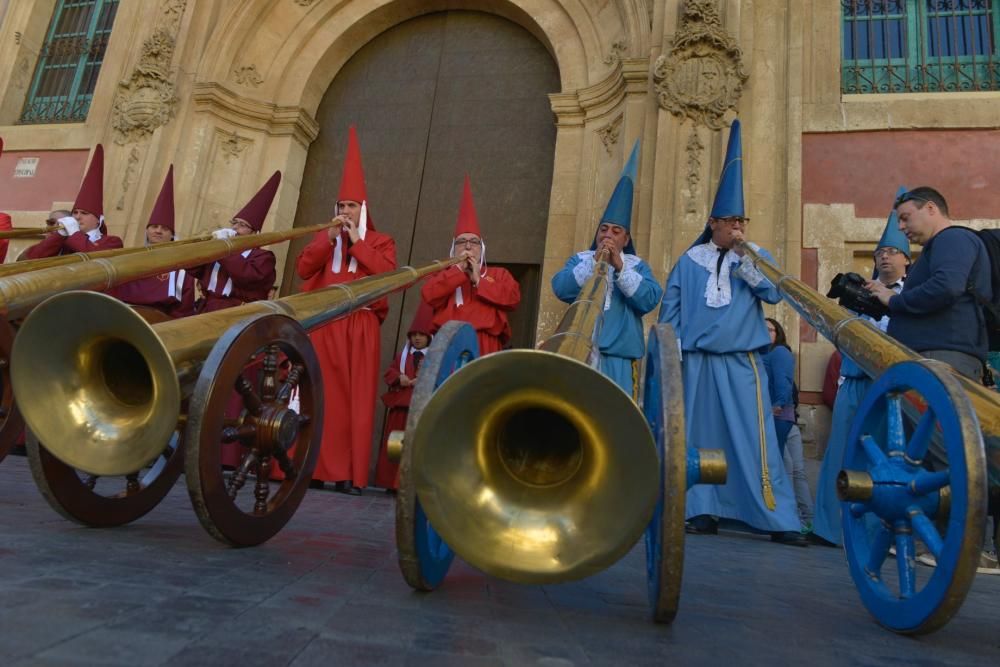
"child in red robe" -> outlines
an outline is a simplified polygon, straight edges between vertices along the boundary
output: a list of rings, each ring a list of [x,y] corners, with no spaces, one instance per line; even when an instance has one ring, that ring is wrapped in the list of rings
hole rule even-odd
[[[421,302],[408,331],[408,341],[396,356],[384,374],[384,378],[389,390],[381,397],[388,410],[375,473],[375,486],[386,488],[386,492],[394,492],[398,487],[398,463],[391,462],[387,455],[387,440],[390,432],[405,430],[413,390],[421,364],[431,339],[432,310],[426,302]]]

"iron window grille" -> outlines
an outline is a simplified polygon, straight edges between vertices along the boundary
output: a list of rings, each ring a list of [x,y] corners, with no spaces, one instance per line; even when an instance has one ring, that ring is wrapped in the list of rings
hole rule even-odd
[[[989,91],[1000,90],[1000,2],[996,0],[842,0],[842,93],[849,94],[924,92]]]
[[[86,120],[120,0],[58,0],[45,41],[40,51],[32,81],[19,122],[25,124],[82,122]]]

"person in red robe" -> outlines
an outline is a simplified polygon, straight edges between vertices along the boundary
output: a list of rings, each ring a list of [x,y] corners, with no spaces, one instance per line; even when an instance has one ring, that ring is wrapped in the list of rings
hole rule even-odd
[[[313,478],[317,483],[333,481],[337,491],[361,496],[361,488],[367,486],[380,362],[380,326],[388,314],[388,300],[382,299],[369,306],[313,330],[310,335],[320,361],[324,386],[324,420],[322,446]],[[360,151],[356,132],[353,126],[349,130],[348,146],[337,202],[337,215],[333,219],[335,226],[317,233],[296,260],[296,272],[303,280],[302,291],[310,291],[393,270],[397,267],[395,242],[389,235],[376,231],[369,211]]]
[[[146,306],[155,309],[172,318],[183,317],[194,313],[195,298],[194,279],[187,271],[181,269],[128,282],[111,289],[107,293],[130,305]],[[152,210],[146,229],[146,244],[150,246],[175,240],[175,218],[173,188],[173,166],[171,165],[164,183]]]
[[[90,252],[124,247],[119,237],[109,235],[104,219],[103,208],[103,146],[98,144],[73,206],[71,215],[59,219],[62,229],[50,233],[40,242],[26,249],[23,256],[27,259],[36,259],[56,256],[78,252]]]
[[[507,313],[515,309],[520,301],[520,285],[506,269],[499,267],[487,267],[485,259],[485,247],[479,227],[468,176],[466,177],[450,256],[460,256],[467,261],[430,276],[421,289],[423,299],[434,309],[432,333],[436,333],[449,320],[458,320],[470,323],[476,330],[481,356],[502,350],[509,340],[511,333]]]
[[[244,252],[226,257],[212,264],[196,268],[191,271],[199,280],[201,292],[205,297],[198,312],[210,312],[255,301],[267,299],[270,291],[276,282],[276,257],[271,251],[261,248],[254,248]],[[277,170],[264,185],[232,219],[230,228],[223,228],[212,233],[215,238],[230,238],[236,236],[246,236],[260,232],[279,185],[282,175]]]
[[[419,369],[431,339],[431,331],[433,312],[428,303],[421,301],[407,334],[408,340],[384,373],[384,379],[389,390],[381,396],[382,400],[388,409],[375,474],[375,485],[393,493],[398,487],[398,472],[399,464],[391,462],[387,455],[387,439],[391,432],[405,430],[410,402]]]

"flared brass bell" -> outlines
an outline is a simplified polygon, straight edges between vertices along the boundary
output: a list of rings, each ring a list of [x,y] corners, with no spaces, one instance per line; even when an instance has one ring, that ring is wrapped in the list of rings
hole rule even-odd
[[[615,383],[581,361],[540,350],[512,350],[483,357],[458,370],[435,392],[421,415],[410,446],[414,447],[413,471],[417,496],[433,527],[460,557],[489,574],[520,583],[552,583],[583,578],[607,568],[631,549],[650,521],[660,485],[659,464],[651,432],[640,409]]]

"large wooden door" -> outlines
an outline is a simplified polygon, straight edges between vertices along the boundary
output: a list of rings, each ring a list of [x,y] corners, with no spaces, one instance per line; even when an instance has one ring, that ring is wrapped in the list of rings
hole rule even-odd
[[[321,130],[308,155],[294,226],[314,224],[332,218],[350,124],[357,126],[365,171],[371,216],[377,228],[395,238],[399,264],[419,265],[448,255],[465,173],[469,174],[487,250],[487,263],[508,267],[522,283],[522,303],[511,319],[516,347],[531,347],[534,339],[556,129],[547,94],[559,91],[558,71],[548,51],[526,30],[503,18],[480,12],[452,11],[426,15],[401,24],[376,37],[347,62],[326,93],[316,116]],[[386,367],[401,344],[419,300],[419,287],[390,299],[391,311],[382,328],[382,368]],[[286,294],[298,289],[293,262],[304,242],[291,247],[282,292]],[[379,419],[372,446],[377,446],[383,420]]]

